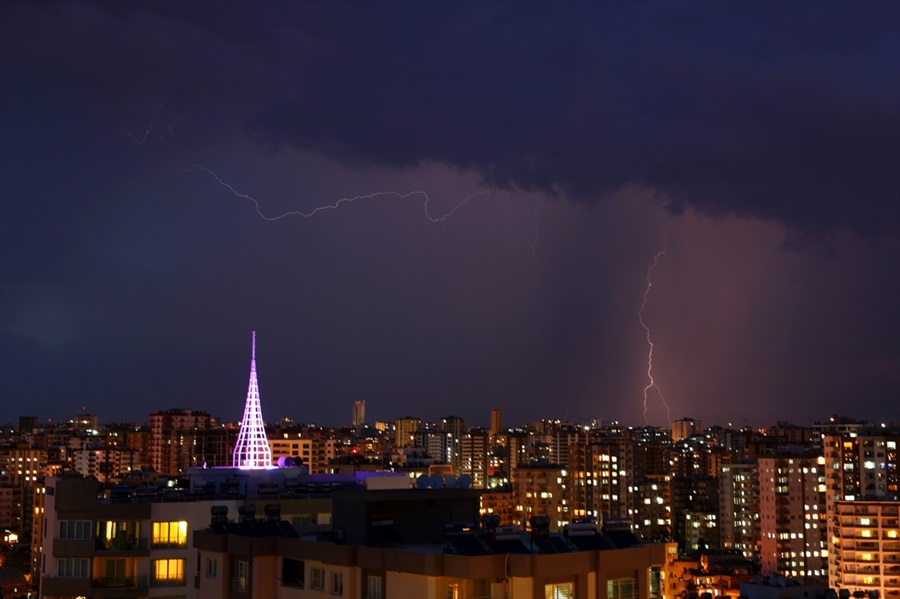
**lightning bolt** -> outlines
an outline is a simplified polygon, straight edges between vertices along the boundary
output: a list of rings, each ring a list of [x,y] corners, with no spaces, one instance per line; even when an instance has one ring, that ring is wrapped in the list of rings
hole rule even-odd
[[[169,136],[173,134],[174,125],[181,117],[177,117],[169,123],[157,121],[158,114],[165,104],[161,103],[154,112],[149,123],[146,127],[144,134],[140,138],[130,132],[126,129],[125,133],[129,136],[136,145],[141,145],[147,141],[151,136],[158,140]]]
[[[344,204],[348,204],[363,200],[370,200],[382,197],[394,197],[402,200],[414,197],[424,197],[423,207],[426,218],[433,223],[438,223],[447,219],[472,199],[478,196],[491,193],[491,190],[484,190],[472,193],[466,197],[447,212],[440,216],[433,216],[429,211],[429,204],[431,199],[426,192],[417,190],[408,192],[386,191],[380,191],[357,196],[340,198],[332,203],[319,206],[307,212],[296,210],[290,211],[274,216],[265,214],[262,210],[259,201],[255,198],[239,191],[232,185],[224,180],[210,168],[199,164],[194,164],[186,169],[181,170],[171,169],[186,174],[199,170],[207,173],[215,179],[219,184],[227,189],[235,196],[250,201],[254,206],[256,212],[264,221],[275,221],[289,217],[296,216],[304,218],[310,218],[321,212],[339,209]]]
[[[646,287],[644,291],[640,308],[638,312],[640,323],[646,334],[646,340],[648,345],[647,376],[649,382],[643,390],[643,413],[646,425],[649,425],[648,412],[648,393],[651,389],[655,389],[665,407],[667,415],[667,422],[671,422],[669,407],[661,390],[655,381],[652,373],[653,365],[653,354],[654,344],[652,340],[650,330],[644,320],[643,315],[649,293],[652,286],[652,272],[657,265],[661,256],[665,255],[668,250],[667,240],[668,236],[668,231],[664,229],[664,234],[662,240],[662,249],[655,254],[646,274]]]

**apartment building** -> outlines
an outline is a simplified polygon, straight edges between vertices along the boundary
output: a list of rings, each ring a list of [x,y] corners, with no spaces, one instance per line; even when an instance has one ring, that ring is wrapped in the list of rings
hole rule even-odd
[[[200,440],[201,431],[211,429],[212,419],[209,413],[190,409],[172,409],[150,414],[150,434],[148,442],[148,448],[150,465],[158,472],[174,475],[184,474],[188,468],[201,466],[205,460]]]
[[[446,489],[379,492],[344,492],[334,494],[334,530],[354,531],[337,542],[302,539],[281,522],[227,522],[195,534],[194,543],[200,558],[199,599],[248,596],[275,599],[294,599],[322,597],[375,599],[418,598],[542,599],[546,598],[673,599],[666,586],[677,554],[674,543],[642,544],[629,532],[617,537],[603,535],[587,523],[569,531],[568,537],[545,532],[523,536],[515,527],[472,524],[470,519],[477,514],[477,492]]]
[[[291,433],[283,433],[282,438],[269,437],[269,444],[273,460],[283,456],[291,457],[308,468],[310,473],[321,474],[330,472],[330,466],[336,456],[337,440],[321,435],[315,435],[307,437],[301,437],[302,433],[292,433],[297,436],[291,437]]]
[[[759,517],[759,472],[757,463],[724,464],[719,467],[719,514],[720,542],[723,549],[740,551],[745,558],[752,558],[759,553],[760,528]]]
[[[828,559],[828,582],[830,586],[855,592],[878,592],[882,598],[896,598],[900,593],[900,547],[898,537],[898,511],[900,507],[900,460],[898,454],[900,430],[856,425],[846,430],[826,431],[823,441],[826,503],[829,546]]]
[[[830,552],[831,564],[830,585],[853,592],[863,592],[870,596],[875,593],[886,599],[897,599],[900,595],[900,511],[900,501],[869,501],[835,501]]]
[[[568,497],[568,472],[563,466],[549,464],[534,464],[516,470],[512,486],[516,502],[517,520],[511,523],[525,528],[532,516],[548,516],[550,520],[550,531],[560,531],[572,518]]]
[[[191,546],[194,533],[209,527],[214,510],[228,509],[231,513],[264,514],[268,506],[276,505],[280,513],[299,526],[330,520],[331,502],[327,495],[311,496],[309,490],[289,494],[288,482],[299,477],[299,469],[240,471],[236,469],[197,469],[189,473],[193,487],[192,491],[142,487],[131,489],[103,486],[95,480],[74,476],[53,477],[46,481],[43,497],[43,515],[40,538],[41,554],[37,557],[40,580],[41,597],[48,599],[83,597],[90,598],[128,597],[133,598],[175,597],[196,598],[195,576],[198,570],[197,552]]]
[[[760,555],[763,575],[778,574],[791,577],[824,580],[827,575],[827,534],[824,485],[825,481],[824,460],[818,454],[800,453],[795,455],[785,455],[761,457],[758,462],[759,482],[760,542]]]

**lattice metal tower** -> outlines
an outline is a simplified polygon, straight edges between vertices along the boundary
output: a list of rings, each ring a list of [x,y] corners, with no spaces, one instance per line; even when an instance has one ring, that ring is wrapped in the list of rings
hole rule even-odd
[[[272,457],[262,417],[255,358],[255,331],[252,331],[252,352],[249,385],[243,416],[237,441],[233,453],[233,466],[244,468],[266,468],[272,466]]]

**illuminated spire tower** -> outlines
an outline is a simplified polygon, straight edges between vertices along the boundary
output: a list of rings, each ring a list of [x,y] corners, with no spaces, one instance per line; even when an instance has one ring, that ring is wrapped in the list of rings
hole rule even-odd
[[[256,369],[255,352],[255,331],[252,331],[252,351],[249,387],[239,434],[233,453],[233,466],[244,468],[265,468],[272,465],[271,450],[267,439],[262,416]]]

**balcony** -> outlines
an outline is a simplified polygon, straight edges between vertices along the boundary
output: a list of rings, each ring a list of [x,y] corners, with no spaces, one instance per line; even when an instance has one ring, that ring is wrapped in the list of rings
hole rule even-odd
[[[94,547],[96,552],[109,552],[130,553],[135,552],[149,554],[148,538],[121,538],[107,539],[99,537],[96,538]]]
[[[131,589],[144,590],[148,589],[147,576],[126,576],[124,577],[100,577],[91,579],[91,589]]]

